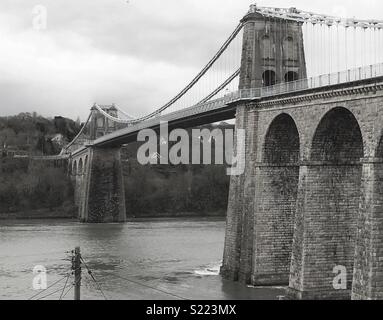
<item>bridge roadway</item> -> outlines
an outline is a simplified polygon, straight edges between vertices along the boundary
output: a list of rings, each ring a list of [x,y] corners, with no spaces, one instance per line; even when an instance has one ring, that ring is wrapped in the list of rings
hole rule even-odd
[[[138,132],[144,129],[148,129],[159,130],[160,122],[168,122],[169,131],[175,128],[189,128],[235,118],[236,112],[237,104],[244,101],[255,102],[259,102],[267,100],[280,99],[305,95],[313,93],[330,92],[341,89],[346,90],[375,84],[377,85],[383,83],[383,64],[375,65],[321,76],[273,86],[264,88],[244,89],[228,94],[223,97],[177,111],[159,116],[121,129],[92,141],[80,148],[72,152],[72,157],[90,147],[116,147],[136,141]]]

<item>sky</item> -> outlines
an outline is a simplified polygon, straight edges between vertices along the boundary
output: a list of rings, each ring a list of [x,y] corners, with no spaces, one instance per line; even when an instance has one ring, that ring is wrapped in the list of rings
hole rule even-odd
[[[59,115],[75,119],[79,116],[84,121],[93,103],[106,104],[115,103],[131,114],[142,115],[163,105],[188,83],[210,59],[236,26],[254,1],[243,0],[113,0],[0,0],[0,116],[4,116],[35,111],[41,115],[51,117]],[[383,0],[323,0],[319,1],[297,0],[257,0],[258,6],[295,7],[306,11],[366,19],[383,19]],[[46,9],[46,24],[39,18],[45,15],[41,8]]]

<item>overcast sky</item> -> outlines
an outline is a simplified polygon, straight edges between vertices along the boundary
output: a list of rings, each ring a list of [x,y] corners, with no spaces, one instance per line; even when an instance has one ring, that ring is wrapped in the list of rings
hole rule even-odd
[[[75,118],[79,115],[83,121],[94,101],[100,104],[116,103],[132,114],[140,115],[163,104],[188,82],[212,56],[232,31],[254,1],[244,0],[109,0],[39,0],[0,0],[0,116],[36,111],[45,116],[60,115]],[[383,0],[323,0],[319,1],[297,0],[264,0],[256,2],[262,6],[293,7],[314,12],[370,19],[383,19]],[[34,26],[36,15],[32,12],[37,4],[47,8],[47,29],[38,31]]]

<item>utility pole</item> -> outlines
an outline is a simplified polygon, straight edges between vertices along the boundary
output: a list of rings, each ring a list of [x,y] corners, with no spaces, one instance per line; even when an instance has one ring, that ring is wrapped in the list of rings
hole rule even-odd
[[[74,300],[80,300],[81,277],[81,258],[80,247],[76,247],[74,252],[74,256],[72,258],[72,268],[74,271],[75,280],[74,285],[75,286],[74,291]]]

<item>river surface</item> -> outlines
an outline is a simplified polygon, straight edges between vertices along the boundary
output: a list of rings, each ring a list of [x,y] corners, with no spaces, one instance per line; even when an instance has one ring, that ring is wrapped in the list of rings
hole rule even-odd
[[[65,300],[73,299],[73,276],[67,276],[71,266],[70,251],[77,246],[81,247],[82,258],[93,273],[96,283],[86,271],[86,267],[82,266],[81,299],[126,299],[130,300],[147,299],[258,299],[275,299],[284,294],[284,288],[253,288],[221,279],[219,272],[223,254],[225,221],[217,218],[150,219],[136,220],[123,224],[81,224],[75,221],[57,220],[34,220],[0,221],[0,299],[28,299],[37,294],[33,299],[58,300],[62,295]],[[38,265],[45,266],[48,286],[52,287],[43,292],[33,290],[33,268]]]

